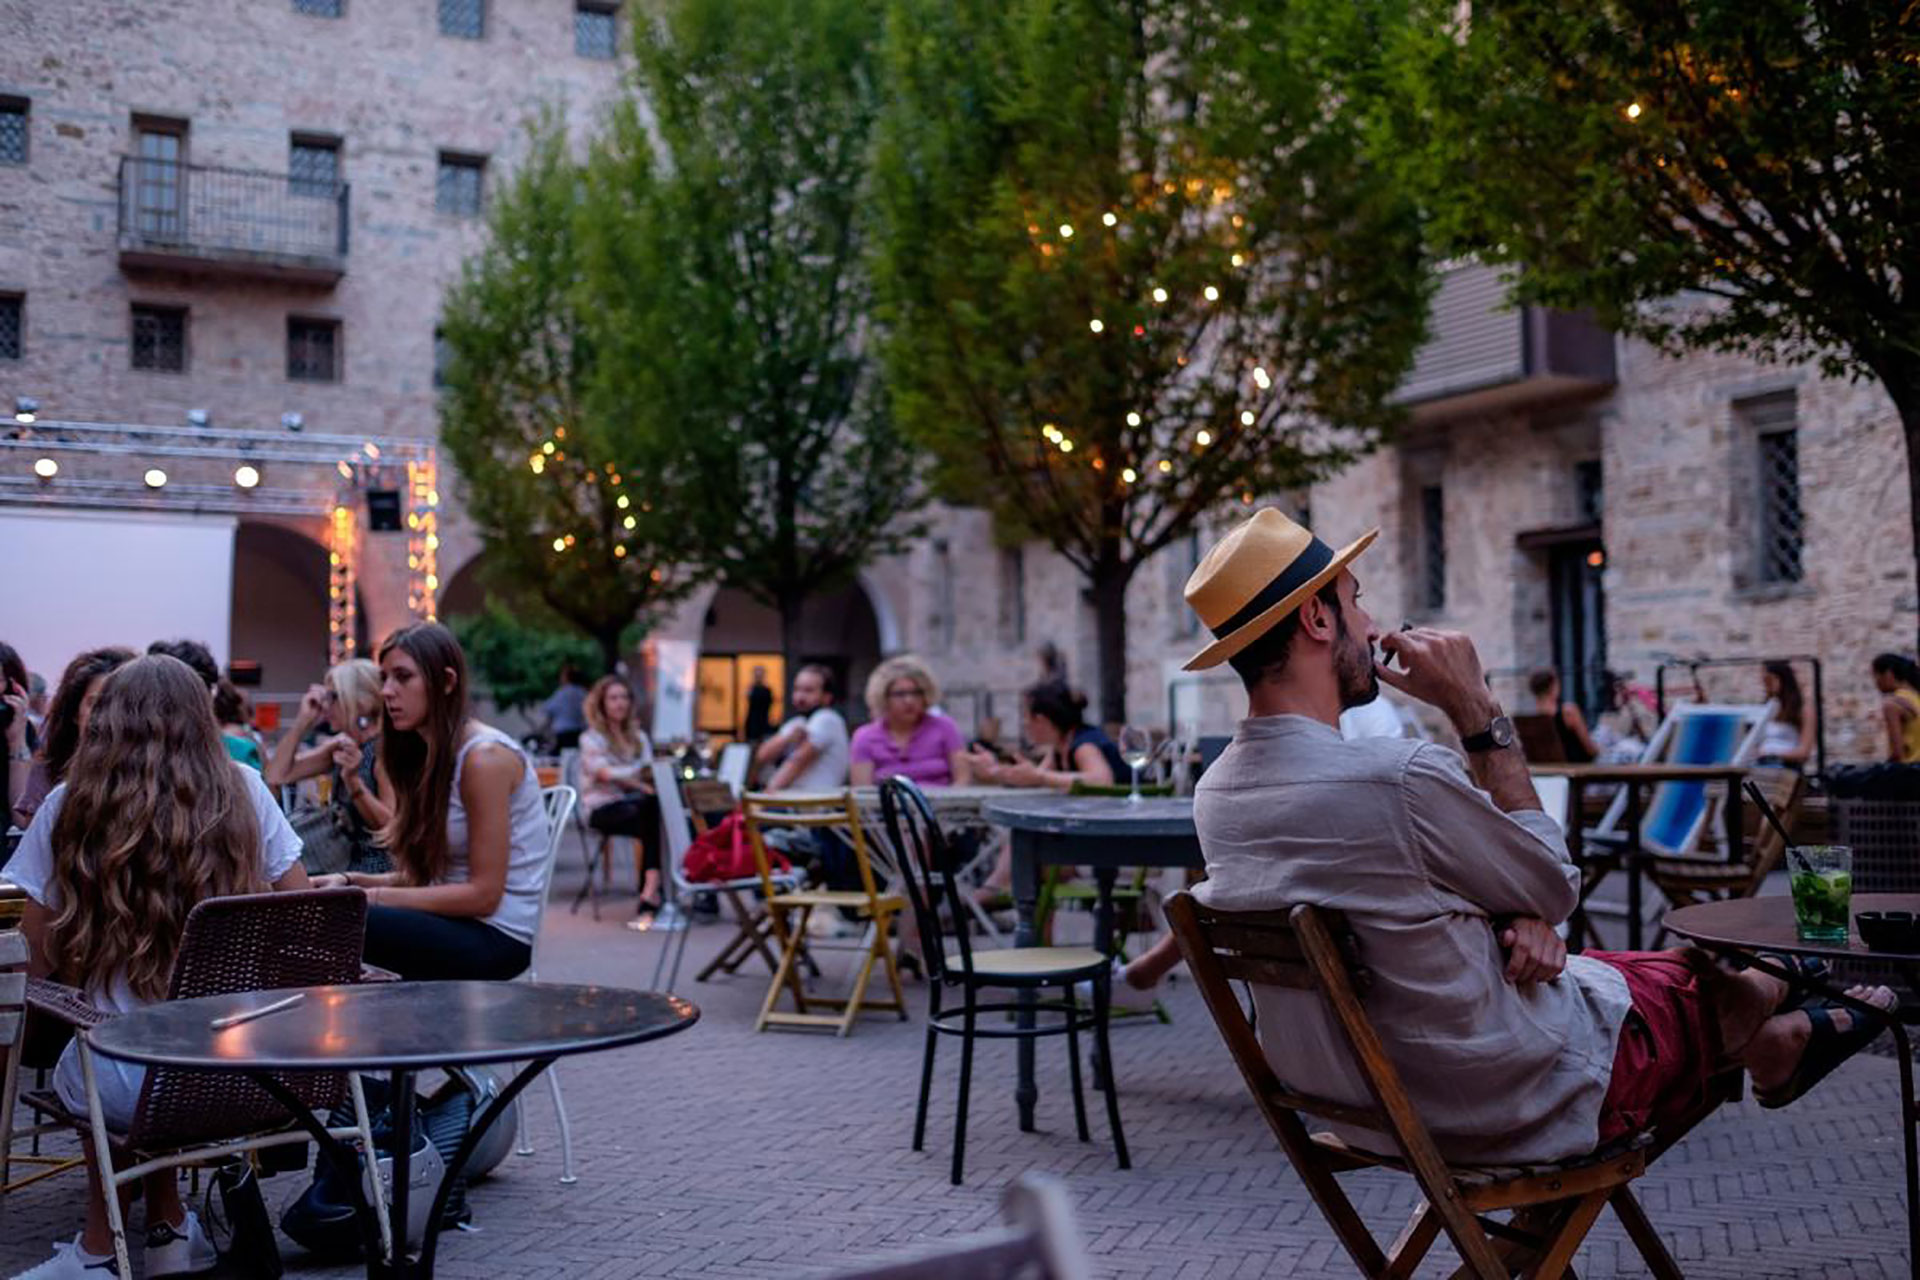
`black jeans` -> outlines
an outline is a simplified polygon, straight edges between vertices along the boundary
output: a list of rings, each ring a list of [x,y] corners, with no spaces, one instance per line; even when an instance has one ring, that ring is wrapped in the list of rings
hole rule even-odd
[[[658,870],[661,865],[658,847],[661,835],[661,820],[658,800],[654,795],[643,792],[633,792],[593,810],[587,823],[596,832],[639,839],[643,849],[643,863],[646,870]]]
[[[531,947],[479,919],[447,916],[406,908],[372,906],[368,908],[364,950],[365,962],[394,972],[408,980],[506,980],[517,976],[530,965]]]

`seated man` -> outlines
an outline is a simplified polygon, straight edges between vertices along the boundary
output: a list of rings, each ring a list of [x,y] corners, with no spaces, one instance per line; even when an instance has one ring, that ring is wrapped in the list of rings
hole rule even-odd
[[[1584,1155],[1611,1138],[1678,1119],[1703,1098],[1709,1077],[1736,1064],[1749,1070],[1761,1105],[1779,1107],[1800,1096],[1878,1032],[1839,1007],[1792,1008],[1785,983],[1756,971],[1727,972],[1699,950],[1569,955],[1553,929],[1575,909],[1579,877],[1555,823],[1541,811],[1524,762],[1467,636],[1419,628],[1381,635],[1360,604],[1359,584],[1347,565],[1376,535],[1369,533],[1338,554],[1276,510],[1262,510],[1212,549],[1188,582],[1185,597],[1216,638],[1188,669],[1232,663],[1250,695],[1250,717],[1196,789],[1195,818],[1209,876],[1194,892],[1218,910],[1261,910],[1312,902],[1346,912],[1373,978],[1366,1009],[1445,1157],[1465,1163],[1536,1163]],[[1256,986],[1258,1025],[1269,1061],[1290,1086],[1340,1101],[1369,1103],[1337,1027],[1313,993]],[[1381,681],[1440,710],[1458,731],[1468,755],[1405,738],[1343,740],[1336,727],[1341,710],[1372,700]],[[1380,1150],[1382,1135],[1335,1124],[1350,1143]],[[1891,1009],[1891,991],[1855,987],[1849,995]]]
[[[801,667],[794,677],[789,704],[795,714],[773,735],[760,744],[753,755],[755,768],[778,763],[764,786],[766,790],[834,791],[846,786],[849,766],[849,739],[845,721],[832,705],[834,700],[833,677],[829,669],[816,663]]]

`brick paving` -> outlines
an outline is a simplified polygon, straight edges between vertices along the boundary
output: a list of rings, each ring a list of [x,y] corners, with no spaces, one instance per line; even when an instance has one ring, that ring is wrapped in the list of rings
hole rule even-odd
[[[1261,1123],[1189,982],[1169,992],[1172,1026],[1131,1018],[1116,1026],[1115,1055],[1134,1170],[1117,1171],[1096,1101],[1091,1144],[1074,1140],[1062,1042],[1041,1043],[1039,1133],[1019,1133],[1014,1117],[1012,1045],[987,1043],[977,1052],[966,1187],[946,1183],[956,1060],[944,1045],[925,1155],[908,1150],[922,1028],[874,1014],[845,1042],[820,1033],[750,1031],[765,979],[749,972],[681,989],[704,1010],[700,1025],[672,1040],[562,1064],[581,1181],[564,1188],[545,1088],[529,1092],[528,1118],[538,1154],[511,1158],[471,1195],[479,1229],[445,1238],[438,1271],[446,1277],[824,1277],[853,1264],[897,1256],[994,1224],[1003,1187],[1028,1169],[1065,1179],[1098,1277],[1350,1276],[1356,1274]],[[1640,1198],[1689,1277],[1875,1277],[1907,1274],[1895,1064],[1883,1056],[1853,1061],[1794,1109],[1774,1114],[1748,1104],[1719,1113],[1638,1184]],[[566,913],[571,888],[563,872],[548,919],[543,977],[643,986],[662,940],[620,927],[629,900],[608,902],[600,922]],[[0,1200],[0,1275],[39,1261],[49,1240],[78,1229],[81,1183],[72,1174]],[[1359,1208],[1388,1240],[1413,1206],[1409,1181],[1366,1172],[1346,1180]],[[1583,1278],[1646,1274],[1612,1215],[1605,1215],[1575,1265]],[[351,1277],[358,1269],[318,1267],[283,1240],[289,1275]],[[688,971],[729,932],[709,925],[692,936]],[[275,1212],[303,1180],[281,1175],[265,1185]],[[1455,1263],[1443,1244],[1421,1274],[1445,1275]],[[845,970],[843,955],[825,958],[829,979]],[[925,990],[909,986],[917,1010]]]

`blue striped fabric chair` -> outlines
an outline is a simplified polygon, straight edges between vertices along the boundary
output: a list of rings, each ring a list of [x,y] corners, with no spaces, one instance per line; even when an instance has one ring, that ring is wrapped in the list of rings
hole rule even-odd
[[[1754,761],[1765,726],[1777,710],[1773,702],[1754,705],[1723,705],[1682,703],[1673,707],[1650,741],[1640,763],[1647,764],[1738,765]],[[1715,847],[1710,854],[1701,852],[1702,836],[1710,829],[1713,806],[1707,784],[1699,782],[1666,782],[1653,787],[1641,824],[1641,848],[1665,857],[1705,857],[1723,862],[1740,851]],[[1589,838],[1605,843],[1623,843],[1628,800],[1624,791],[1616,797]]]

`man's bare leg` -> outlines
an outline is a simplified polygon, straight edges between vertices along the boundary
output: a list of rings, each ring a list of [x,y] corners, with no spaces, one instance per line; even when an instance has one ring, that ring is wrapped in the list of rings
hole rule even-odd
[[[1813,1021],[1803,1009],[1780,1011],[1792,989],[1781,979],[1753,968],[1734,975],[1716,970],[1702,982],[1717,1014],[1722,1063],[1746,1068],[1757,1095],[1772,1093],[1789,1084],[1812,1037]],[[1898,1002],[1893,992],[1885,986],[1854,986],[1845,993],[1851,998],[1884,1009],[1892,1009]],[[1851,1029],[1856,1013],[1837,1007],[1829,1012],[1837,1032]]]

